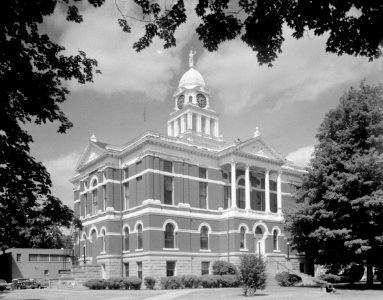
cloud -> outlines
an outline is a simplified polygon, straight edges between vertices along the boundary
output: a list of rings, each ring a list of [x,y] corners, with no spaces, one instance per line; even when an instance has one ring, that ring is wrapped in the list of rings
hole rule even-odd
[[[288,154],[286,158],[293,161],[294,163],[295,164],[302,167],[306,167],[308,164],[314,151],[314,146],[308,146],[300,148],[299,149],[295,151]]]
[[[297,41],[291,37],[291,30],[285,28],[284,33],[285,41],[283,45],[283,52],[275,62],[273,67],[259,66],[254,52],[238,39],[222,44],[218,52],[204,54],[199,60],[197,66],[205,78],[208,89],[211,89],[218,100],[222,101],[227,112],[238,112],[245,108],[261,102],[270,101],[273,107],[304,101],[315,101],[320,99],[321,94],[333,88],[346,83],[352,83],[360,80],[379,69],[383,60],[371,63],[365,58],[358,58],[346,55],[339,56],[325,52],[325,37],[306,37]]]
[[[180,51],[191,38],[190,27],[195,26],[196,20],[193,16],[176,31],[177,47],[164,50],[162,41],[155,39],[150,47],[138,53],[132,48],[133,44],[143,35],[145,23],[135,21],[132,25],[132,33],[124,33],[117,23],[119,14],[113,1],[107,1],[101,8],[88,7],[82,12],[84,21],[79,24],[65,21],[64,12],[58,9],[53,17],[47,20],[54,28],[61,28],[61,33],[59,41],[66,49],[66,53],[75,54],[80,49],[86,52],[88,57],[97,58],[102,75],[95,75],[94,84],[81,85],[74,81],[69,83],[70,91],[86,90],[86,89],[108,95],[116,93],[128,93],[143,95],[151,100],[165,100],[166,95],[169,91],[169,83],[174,75],[181,68]],[[133,1],[125,2],[125,11],[132,13],[137,7]]]
[[[52,194],[62,200],[64,204],[73,207],[73,195],[72,184],[68,182],[74,174],[74,167],[78,160],[80,155],[76,152],[71,152],[65,155],[61,155],[57,158],[49,160],[43,162],[43,164],[51,175],[52,185]]]

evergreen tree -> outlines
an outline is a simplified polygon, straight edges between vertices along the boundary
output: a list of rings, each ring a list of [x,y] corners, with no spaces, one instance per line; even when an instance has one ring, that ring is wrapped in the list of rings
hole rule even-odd
[[[303,181],[303,185],[297,195],[298,206],[291,211],[287,211],[286,220],[286,227],[291,232],[293,245],[299,252],[303,252],[316,263],[336,269],[355,263],[367,265],[367,283],[371,284],[373,280],[372,267],[378,265],[383,251],[383,86],[371,87],[362,82],[359,89],[352,88],[341,97],[339,105],[328,113],[320,127],[317,136],[319,143],[315,148],[314,155]]]

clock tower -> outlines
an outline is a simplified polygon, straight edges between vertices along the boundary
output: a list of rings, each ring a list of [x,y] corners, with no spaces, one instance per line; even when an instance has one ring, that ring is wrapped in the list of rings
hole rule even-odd
[[[215,148],[223,144],[222,136],[219,133],[219,117],[217,113],[210,108],[210,94],[205,89],[205,82],[202,76],[194,67],[193,57],[195,52],[191,51],[189,55],[189,69],[181,78],[177,90],[173,95],[175,104],[173,112],[169,115],[168,122],[168,135],[173,137],[184,138],[200,146],[213,147]]]

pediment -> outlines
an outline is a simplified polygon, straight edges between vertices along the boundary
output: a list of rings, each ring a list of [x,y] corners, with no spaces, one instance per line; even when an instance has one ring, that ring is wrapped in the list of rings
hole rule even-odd
[[[266,158],[280,161],[284,161],[284,158],[261,138],[262,137],[256,137],[237,145],[237,151],[254,155]]]
[[[107,151],[98,146],[94,143],[93,142],[89,142],[83,153],[80,158],[76,166],[76,171],[87,164],[95,160],[99,157],[106,153]]]

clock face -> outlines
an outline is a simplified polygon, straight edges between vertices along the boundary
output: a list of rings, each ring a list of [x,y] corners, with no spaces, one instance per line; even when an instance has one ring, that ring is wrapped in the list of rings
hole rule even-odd
[[[184,104],[185,97],[186,96],[183,95],[179,96],[179,97],[177,101],[177,105],[178,109],[182,109]]]
[[[206,107],[207,101],[206,102],[206,97],[202,94],[198,94],[197,97],[197,101],[198,105],[202,108]]]

